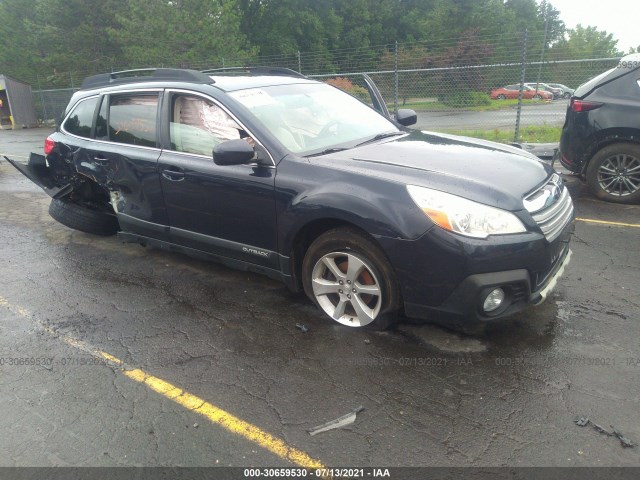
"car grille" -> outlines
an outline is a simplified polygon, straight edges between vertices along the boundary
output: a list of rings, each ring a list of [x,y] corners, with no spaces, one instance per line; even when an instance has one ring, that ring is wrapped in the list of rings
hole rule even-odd
[[[558,175],[554,174],[547,183],[524,199],[524,206],[531,214],[534,220],[538,225],[548,241],[551,242],[556,239],[568,222],[572,220],[574,212],[573,203],[566,187]]]

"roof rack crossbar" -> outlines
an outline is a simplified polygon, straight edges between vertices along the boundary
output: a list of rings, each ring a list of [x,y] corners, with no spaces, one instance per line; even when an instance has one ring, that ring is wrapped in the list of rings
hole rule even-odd
[[[264,75],[287,76],[301,78],[307,78],[306,76],[294,70],[283,67],[273,67],[255,66],[253,67],[225,67],[203,70],[202,73],[209,74],[223,74],[227,73],[231,74],[236,73],[247,73],[255,75]]]
[[[95,75],[85,78],[81,86],[82,89],[88,89],[101,87],[105,86],[158,80],[171,81],[179,81],[204,84],[214,83],[212,79],[207,75],[199,71],[186,69],[156,68],[145,68],[143,69],[133,69]]]

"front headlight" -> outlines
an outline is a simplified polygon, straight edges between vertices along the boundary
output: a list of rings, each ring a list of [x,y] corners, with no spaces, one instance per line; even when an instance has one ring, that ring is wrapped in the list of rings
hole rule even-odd
[[[509,212],[468,200],[458,196],[419,186],[407,185],[408,192],[413,200],[431,220],[444,229],[464,235],[479,238],[485,238],[490,235],[520,233],[526,232],[526,228],[516,216]]]

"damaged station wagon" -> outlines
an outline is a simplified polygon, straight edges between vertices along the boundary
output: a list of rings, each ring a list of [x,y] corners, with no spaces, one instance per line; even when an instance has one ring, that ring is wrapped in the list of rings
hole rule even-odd
[[[51,196],[50,216],[71,228],[99,235],[117,235],[123,240],[214,260],[236,268],[259,272],[282,281],[293,291],[304,291],[329,318],[346,326],[386,328],[401,314],[454,326],[481,325],[545,300],[570,260],[569,240],[573,226],[573,205],[566,187],[551,167],[522,150],[486,141],[407,129],[416,122],[416,113],[406,109],[390,115],[376,86],[367,78],[371,106],[332,86],[284,69],[254,69],[230,72],[159,69],[102,74],[87,78],[72,98],[59,128],[45,140],[45,156],[32,154],[28,164],[10,162]]]

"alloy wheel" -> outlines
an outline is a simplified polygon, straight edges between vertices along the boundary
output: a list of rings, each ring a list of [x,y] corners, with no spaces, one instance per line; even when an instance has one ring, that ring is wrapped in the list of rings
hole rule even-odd
[[[633,194],[640,189],[640,159],[631,155],[621,153],[609,157],[602,162],[597,174],[597,178],[600,188],[611,195],[622,197]]]
[[[344,325],[355,327],[365,326],[377,319],[382,303],[382,292],[381,285],[372,267],[367,260],[352,253],[342,252],[331,252],[321,257],[316,263],[312,272],[312,289],[317,302],[324,311],[336,321]]]

